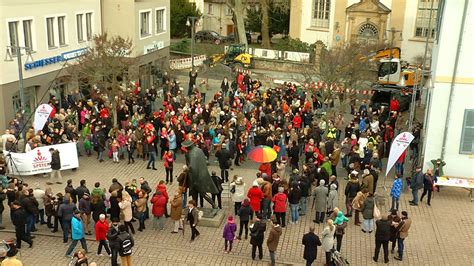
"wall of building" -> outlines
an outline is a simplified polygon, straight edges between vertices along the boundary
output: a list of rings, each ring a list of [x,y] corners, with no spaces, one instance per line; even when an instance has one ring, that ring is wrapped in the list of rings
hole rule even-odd
[[[424,54],[426,38],[415,37],[415,25],[417,13],[418,5],[418,1],[406,1],[405,16],[403,27],[403,40],[401,43],[402,52],[401,55],[402,59],[409,62],[413,62],[415,57],[419,56]],[[430,47],[433,45],[430,43]]]
[[[439,43],[434,46],[433,60],[432,64],[434,85],[426,127],[424,162],[424,169],[431,167],[430,160],[441,157],[446,117],[448,115],[449,93],[455,65],[455,56],[457,50],[464,0],[455,0],[445,6],[439,39]],[[472,154],[460,154],[460,145],[465,109],[474,109],[474,81],[473,64],[474,53],[471,48],[474,38],[474,29],[469,26],[474,24],[474,5],[470,2],[461,46],[457,72],[452,97],[451,108],[448,120],[448,129],[446,133],[446,147],[444,159],[447,163],[445,173],[450,176],[467,177],[474,177],[474,158]]]
[[[32,62],[26,62],[27,56],[23,55],[22,60],[25,94],[29,93],[31,101],[28,105],[33,108],[53,81],[58,70],[64,66],[63,55],[70,57],[72,52],[88,46],[90,41],[79,42],[77,36],[76,14],[92,12],[92,34],[101,32],[100,5],[100,0],[86,0],[77,2],[54,0],[2,0],[0,4],[0,44],[3,45],[1,57],[5,58],[6,53],[5,46],[9,45],[9,38],[8,21],[19,21],[18,34],[21,46],[24,46],[22,20],[33,20],[31,27],[33,48],[32,59],[37,66],[25,68],[25,64]],[[16,56],[11,63],[0,60],[0,128],[4,128],[9,120],[13,118],[14,108],[12,97],[18,94],[19,89],[18,80],[18,70]],[[48,48],[46,18],[48,17],[56,17],[54,26],[56,48]],[[65,16],[65,45],[59,46],[58,27],[58,16]],[[83,37],[87,40],[85,18],[84,14],[83,21]],[[61,71],[59,77],[69,74],[65,71]]]
[[[232,18],[232,14],[227,11],[227,5],[223,3],[211,2],[204,2],[204,10],[202,18],[202,30],[211,30],[216,32],[223,36],[227,36],[229,34],[228,29],[228,25],[234,25]],[[209,5],[212,5],[211,11]]]

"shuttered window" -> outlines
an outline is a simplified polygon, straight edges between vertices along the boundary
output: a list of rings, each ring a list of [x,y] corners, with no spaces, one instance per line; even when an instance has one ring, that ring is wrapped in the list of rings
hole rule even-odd
[[[474,152],[474,109],[467,109],[466,111],[465,109],[463,124],[461,140],[460,147],[460,153],[465,154],[473,154]]]

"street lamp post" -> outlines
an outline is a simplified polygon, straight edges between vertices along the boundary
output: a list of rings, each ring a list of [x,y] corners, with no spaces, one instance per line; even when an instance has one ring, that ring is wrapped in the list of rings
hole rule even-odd
[[[23,75],[22,60],[21,55],[22,57],[21,51],[24,49],[28,57],[27,58],[27,62],[31,57],[30,50],[31,49],[27,47],[13,46],[7,46],[7,52],[6,56],[5,61],[13,61],[12,55],[10,51],[11,49],[15,52],[17,60],[18,74],[19,78],[19,82],[20,104],[20,110],[25,110],[25,99],[24,90]]]
[[[191,26],[191,62],[192,72],[194,72],[194,50],[195,32],[195,28],[196,20],[200,19],[198,17],[188,16],[186,24],[188,27]]]

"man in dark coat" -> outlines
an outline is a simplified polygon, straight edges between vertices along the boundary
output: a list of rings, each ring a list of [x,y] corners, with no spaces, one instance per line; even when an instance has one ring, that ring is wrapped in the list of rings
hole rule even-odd
[[[413,200],[409,201],[409,204],[414,206],[418,206],[418,200],[419,202],[418,196],[418,192],[422,187],[423,189],[424,176],[421,170],[421,168],[422,167],[418,166],[416,167],[416,171],[411,181],[410,187],[412,190],[412,192]]]
[[[306,261],[306,265],[309,266],[316,260],[317,256],[317,247],[322,245],[322,244],[318,236],[314,233],[315,229],[314,226],[310,226],[310,232],[309,232],[303,236],[302,244],[305,246],[304,249],[304,253],[303,257]]]
[[[383,245],[384,259],[384,263],[388,263],[389,262],[388,255],[388,244],[390,239],[391,227],[391,223],[387,216],[383,216],[381,220],[376,221],[376,228],[375,239],[376,237],[375,253],[373,259],[376,263],[378,260],[378,258],[381,246]]]
[[[17,240],[16,246],[20,249],[21,247],[21,242],[22,240],[28,243],[30,248],[32,247],[33,243],[31,237],[27,236],[25,230],[26,221],[27,215],[25,211],[21,205],[19,201],[15,201],[12,203],[11,214],[11,220],[15,227],[16,238]]]
[[[220,192],[214,183],[209,173],[207,165],[206,158],[202,150],[194,145],[191,141],[188,140],[182,143],[182,145],[187,151],[185,156],[186,164],[189,168],[189,192],[193,200],[197,201],[198,195],[202,196],[205,200],[211,204],[213,208],[217,208],[214,203],[207,193],[216,194]]]
[[[114,217],[112,218],[111,219],[111,225],[108,232],[106,236],[108,241],[109,241],[109,245],[111,250],[111,264],[112,266],[116,266],[118,265],[117,261],[118,255],[118,253],[120,249],[120,244],[121,244],[118,238],[119,232],[119,228],[118,230],[120,220],[118,217]]]
[[[75,189],[76,194],[78,199],[82,199],[84,194],[86,193],[90,195],[90,191],[89,190],[86,186],[86,179],[85,181],[84,179],[80,181],[80,186]]]
[[[223,181],[221,177],[217,176],[215,171],[212,171],[212,175],[211,176],[212,180],[218,189],[219,193],[215,194],[212,194],[212,200],[215,204],[215,200],[217,196],[218,209],[222,209],[222,200],[221,196],[223,189],[222,185]]]
[[[266,230],[266,224],[263,220],[262,222],[262,218],[261,214],[257,214],[256,217],[256,222],[250,227],[251,237],[250,243],[252,246],[252,259],[255,260],[256,254],[256,250],[258,247],[259,255],[259,256],[260,261],[263,257],[263,250],[262,252],[263,247],[262,247],[264,239],[264,233]]]
[[[51,185],[55,182],[53,182],[53,177],[55,176],[57,177],[56,182],[58,184],[62,184],[62,177],[60,172],[61,166],[61,162],[60,158],[59,151],[53,148],[50,148],[49,150],[51,154],[51,158],[50,167],[51,165],[50,181],[46,183],[49,185]]]
[[[220,169],[221,169],[221,176],[224,181],[224,182],[228,182],[228,177],[229,173],[228,171],[230,167],[230,163],[231,155],[230,151],[223,145],[221,149],[217,151],[215,155],[218,160]]]

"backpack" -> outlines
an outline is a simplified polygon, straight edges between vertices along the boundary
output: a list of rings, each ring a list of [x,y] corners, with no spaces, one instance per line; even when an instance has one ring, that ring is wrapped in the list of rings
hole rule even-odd
[[[132,249],[133,245],[131,237],[129,234],[130,233],[122,232],[118,237],[118,239],[120,243],[119,255],[122,257],[124,256],[128,256],[132,254]]]

